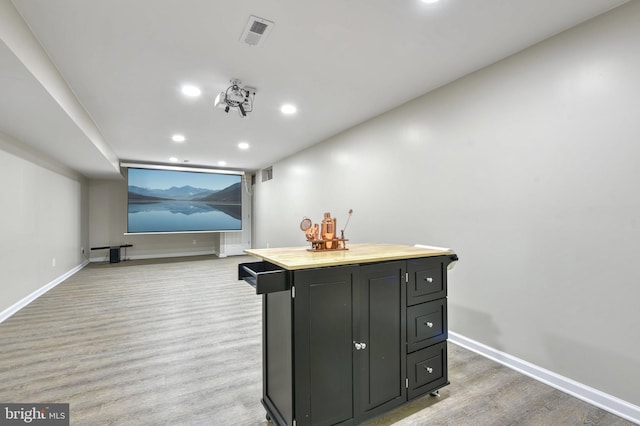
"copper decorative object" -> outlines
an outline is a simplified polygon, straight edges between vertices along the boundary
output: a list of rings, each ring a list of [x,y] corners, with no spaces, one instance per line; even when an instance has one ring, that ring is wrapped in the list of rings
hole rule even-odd
[[[347,239],[344,238],[344,231],[354,210],[350,209],[348,213],[349,217],[343,230],[341,230],[340,237],[337,237],[337,223],[335,218],[332,218],[330,213],[326,212],[320,226],[313,224],[309,218],[304,217],[300,224],[300,228],[304,233],[307,241],[311,243],[311,248],[307,251],[324,251],[347,250],[346,243]]]

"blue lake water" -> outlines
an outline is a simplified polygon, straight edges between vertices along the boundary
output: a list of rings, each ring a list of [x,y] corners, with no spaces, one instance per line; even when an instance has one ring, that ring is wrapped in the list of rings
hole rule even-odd
[[[203,231],[242,230],[241,217],[241,205],[216,204],[190,201],[168,201],[166,202],[142,203],[130,203],[128,207],[128,232],[132,233],[141,232],[168,232]]]

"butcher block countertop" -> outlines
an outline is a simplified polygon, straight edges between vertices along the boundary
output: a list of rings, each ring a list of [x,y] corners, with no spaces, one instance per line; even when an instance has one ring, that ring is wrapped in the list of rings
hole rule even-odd
[[[426,257],[453,254],[450,249],[438,248],[425,248],[406,245],[375,243],[348,244],[348,250],[344,250],[313,252],[308,250],[309,246],[259,249],[245,249],[245,253],[257,257],[288,270],[293,270],[355,264]]]

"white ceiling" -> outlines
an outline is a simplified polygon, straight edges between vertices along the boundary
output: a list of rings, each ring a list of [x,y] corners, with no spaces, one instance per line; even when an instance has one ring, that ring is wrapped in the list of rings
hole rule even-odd
[[[88,177],[116,177],[118,160],[168,163],[171,156],[191,165],[216,167],[223,159],[231,169],[257,170],[298,151],[602,13],[628,0],[442,0],[433,6],[417,0],[234,0],[0,0],[0,38],[0,130],[56,159]],[[233,77],[257,88],[254,109],[247,120],[213,107],[215,95],[228,87]],[[240,43],[240,36],[251,14],[276,22],[270,34],[258,48]],[[184,82],[202,87],[202,97],[188,100],[179,91]],[[284,102],[296,103],[298,114],[284,117],[278,109]],[[170,141],[174,133],[184,134],[188,140],[181,144]],[[236,147],[243,140],[252,146],[245,152]]]

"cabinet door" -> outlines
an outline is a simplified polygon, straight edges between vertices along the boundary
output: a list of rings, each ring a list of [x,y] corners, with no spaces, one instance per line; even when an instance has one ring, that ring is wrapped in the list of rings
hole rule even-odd
[[[352,350],[353,346],[352,297],[356,267],[332,267],[298,271],[294,272],[295,297],[294,301],[295,377],[295,416],[298,425],[332,425],[344,422],[350,422],[353,417],[353,379]]]
[[[361,266],[354,301],[354,333],[355,399],[354,403],[357,422],[385,411],[406,401],[406,389],[405,385],[406,367],[405,332],[406,298],[405,261],[398,261]]]

